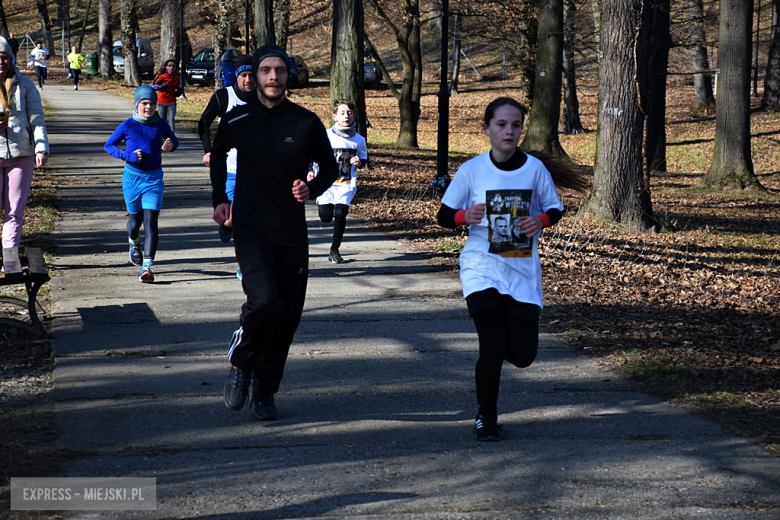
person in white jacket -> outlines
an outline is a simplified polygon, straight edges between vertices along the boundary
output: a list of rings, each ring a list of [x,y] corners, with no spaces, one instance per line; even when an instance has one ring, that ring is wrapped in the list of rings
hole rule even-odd
[[[44,166],[47,162],[49,150],[48,141],[40,95],[33,81],[22,75],[13,63],[13,51],[6,39],[0,37],[0,190],[2,194],[2,206],[5,211],[2,230],[3,259],[6,272],[13,272],[12,266],[19,262],[18,250],[21,240],[24,213],[30,191],[34,168]]]

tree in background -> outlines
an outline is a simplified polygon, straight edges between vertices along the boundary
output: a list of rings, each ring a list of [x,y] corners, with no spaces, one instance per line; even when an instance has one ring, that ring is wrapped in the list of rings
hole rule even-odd
[[[160,18],[161,22],[160,35],[160,47],[158,59],[159,67],[163,67],[166,61],[172,59],[179,63],[179,33],[180,27],[179,4],[179,0],[160,0]]]
[[[643,104],[645,115],[645,175],[649,177],[654,171],[666,171],[666,101],[669,54],[671,46],[670,23],[670,0],[654,0],[649,19],[650,43],[648,50],[648,67],[646,103]]]
[[[2,0],[0,0],[0,36],[7,38],[9,37],[9,31],[6,18],[5,9]]]
[[[99,0],[98,10],[99,14],[99,44],[98,48],[99,54],[99,68],[102,79],[107,80],[113,75],[113,43],[111,21],[111,0]]]
[[[716,105],[714,97],[706,44],[705,19],[704,15],[703,0],[687,0],[688,6],[688,17],[691,25],[689,38],[691,58],[694,74],[694,88],[695,94],[694,111],[705,111],[714,110]],[[751,59],[748,52],[748,64]],[[748,43],[751,37],[748,36]]]
[[[498,51],[505,50],[511,63],[513,61],[519,77],[515,82],[520,88],[520,99],[528,105],[532,104],[532,100],[534,89],[537,35],[538,0],[528,0],[520,2],[513,0],[482,0],[478,2],[464,2],[458,6],[459,24],[458,30],[461,41],[485,41],[493,44]]]
[[[647,55],[650,38],[646,25],[651,17],[648,12],[652,7],[652,0],[602,0],[600,46],[603,55],[600,59],[598,93],[598,131],[594,180],[588,208],[597,218],[622,224],[640,230],[647,230],[655,225],[650,194],[649,178],[645,174],[643,159],[644,118],[640,106],[645,107],[647,102],[645,89],[647,69]]]
[[[718,101],[717,106],[713,156],[712,164],[697,186],[708,189],[766,191],[756,178],[753,167],[750,144],[750,86],[751,64],[751,37],[753,17],[753,0],[720,0],[720,23],[718,57],[718,66],[720,73],[718,79]]]
[[[539,7],[536,70],[534,85],[533,104],[530,111],[525,135],[520,146],[523,150],[545,152],[557,155],[566,155],[559,141],[558,132],[562,87],[563,53],[563,0],[540,0]]]
[[[225,50],[231,46],[231,33],[238,17],[237,10],[238,3],[234,0],[211,0],[198,4],[200,8],[197,16],[213,27],[214,32],[213,36],[214,52],[214,71],[218,69],[221,62],[221,57]],[[215,72],[215,82],[220,87],[220,81]],[[188,37],[185,42],[185,50],[187,50],[189,45]],[[185,29],[184,36],[188,35]],[[191,46],[188,51],[191,52]]]
[[[274,23],[276,44],[287,51],[288,44],[291,6],[291,0],[275,0],[273,11],[274,13]],[[362,42],[362,37],[357,43]],[[362,11],[362,3],[361,5],[361,13]]]
[[[403,73],[400,93],[394,85],[392,79],[370,40],[366,35],[363,41],[369,49],[399,105],[400,123],[399,135],[396,144],[402,147],[418,148],[417,132],[420,113],[420,102],[422,79],[422,54],[420,44],[420,32],[421,24],[419,8],[419,0],[401,0],[401,6],[403,14],[403,20],[399,27],[395,24],[376,0],[369,0],[376,13],[388,26],[395,36],[401,58]]]
[[[591,7],[591,11],[593,16],[594,26],[595,51],[600,51],[600,44],[601,22],[601,0],[590,0]]]
[[[138,87],[141,83],[137,57],[138,54],[136,28],[137,24],[136,13],[136,4],[135,0],[120,0],[121,9],[120,16],[121,21],[120,26],[120,30],[124,63],[124,86]]]
[[[336,99],[347,99],[353,102],[357,110],[356,118],[357,126],[357,132],[366,137],[366,116],[365,93],[363,77],[363,48],[362,43],[364,39],[364,16],[362,0],[333,0],[333,31],[331,53],[330,84],[330,95],[331,107]]]
[[[780,110],[780,0],[772,0],[772,21],[769,53],[765,78],[764,94],[762,98],[761,106],[761,110],[768,112]]]
[[[36,0],[36,7],[38,12],[43,34],[42,40],[50,55],[55,57],[56,53],[56,49],[54,47],[54,42],[51,30],[52,26],[47,5],[45,0]]]
[[[274,0],[255,0],[255,27],[257,39],[257,46],[259,47],[263,45],[275,43],[274,12]]]
[[[459,94],[458,87],[461,63],[461,41],[459,35],[453,35],[453,50],[452,67],[449,94]]]
[[[579,113],[579,104],[577,96],[574,56],[574,19],[576,15],[576,8],[574,0],[564,0],[563,7],[563,55],[562,64],[563,68],[562,79],[564,107],[562,117],[561,133],[573,135],[584,132]]]

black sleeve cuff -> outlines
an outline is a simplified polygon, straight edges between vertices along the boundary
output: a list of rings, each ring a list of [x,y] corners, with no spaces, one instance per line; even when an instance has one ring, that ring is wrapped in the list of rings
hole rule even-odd
[[[552,226],[559,222],[563,215],[562,211],[555,208],[551,208],[545,212],[548,216],[550,220],[550,226]]]
[[[442,204],[439,211],[437,215],[437,221],[440,226],[450,229],[454,229],[458,227],[455,221],[455,215],[458,211],[443,204]]]

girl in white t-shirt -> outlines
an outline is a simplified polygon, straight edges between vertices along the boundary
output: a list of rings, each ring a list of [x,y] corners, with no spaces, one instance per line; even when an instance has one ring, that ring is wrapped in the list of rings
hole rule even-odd
[[[344,262],[339,251],[346,225],[346,219],[350,205],[356,191],[357,168],[363,168],[367,161],[367,147],[365,138],[356,132],[354,104],[348,100],[336,100],[333,105],[334,126],[327,131],[329,140],[339,167],[339,176],[327,191],[317,198],[317,202],[320,219],[324,222],[334,221],[334,226],[332,243],[329,254],[329,260],[334,263]],[[316,175],[316,167],[306,177],[311,181]]]
[[[468,161],[460,167],[443,197],[437,220],[442,227],[453,228],[465,224],[470,224],[469,237],[460,256],[460,272],[464,295],[479,337],[479,357],[475,371],[478,408],[474,431],[475,440],[498,441],[501,428],[497,422],[497,405],[501,368],[505,360],[520,368],[529,367],[537,354],[539,313],[543,303],[541,269],[536,244],[541,230],[558,222],[563,214],[563,207],[556,191],[556,184],[578,190],[584,190],[584,182],[575,170],[544,157],[545,162],[517,148],[525,117],[525,108],[512,98],[502,97],[491,102],[486,109],[482,132],[490,138],[491,150]],[[555,183],[548,167],[555,173]]]

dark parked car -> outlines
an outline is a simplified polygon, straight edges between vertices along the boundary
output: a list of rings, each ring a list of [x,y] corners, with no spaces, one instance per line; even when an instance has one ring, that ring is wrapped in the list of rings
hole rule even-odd
[[[185,66],[185,71],[188,82],[192,84],[197,83],[212,83],[215,79],[215,71],[214,48],[204,48],[195,55],[192,61]],[[243,54],[238,49],[232,48],[227,48],[224,52],[231,52],[235,60]]]
[[[304,86],[309,81],[309,70],[302,57],[298,55],[289,55],[288,58],[289,76],[288,85],[289,88],[298,88]]]

